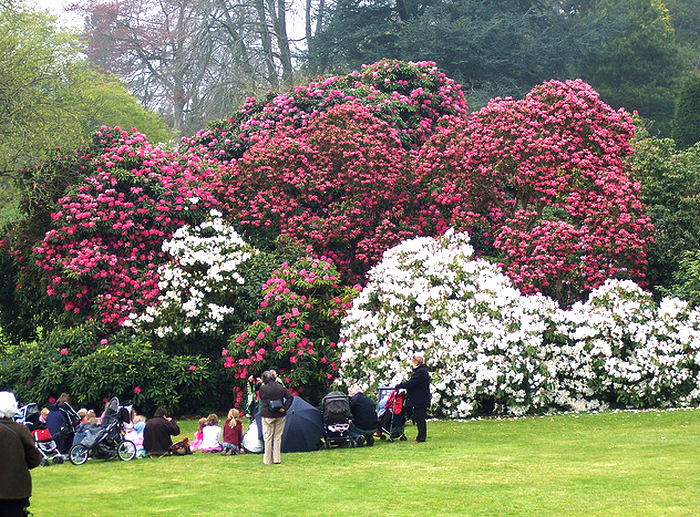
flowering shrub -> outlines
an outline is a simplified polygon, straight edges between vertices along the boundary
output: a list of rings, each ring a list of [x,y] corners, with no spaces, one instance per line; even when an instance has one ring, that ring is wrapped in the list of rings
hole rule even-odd
[[[544,292],[564,303],[570,303],[611,277],[642,278],[646,259],[646,245],[652,230],[649,218],[644,215],[637,184],[630,179],[623,160],[632,152],[629,143],[635,129],[630,116],[621,110],[616,112],[602,102],[589,85],[578,80],[565,82],[551,81],[535,88],[522,100],[495,99],[467,120],[445,120],[443,128],[422,148],[418,171],[426,206],[443,214],[444,225],[470,230],[480,242],[481,250],[494,254],[503,265],[506,273],[523,292]]]
[[[406,151],[402,147],[396,130],[373,115],[369,109],[359,104],[346,104],[334,107],[314,117],[301,129],[281,124],[273,131],[257,134],[254,143],[241,159],[229,166],[219,180],[217,191],[223,208],[254,240],[265,244],[280,233],[308,245],[332,259],[346,277],[356,278],[377,262],[385,249],[420,231],[421,223],[403,205],[411,203],[406,188],[410,180]]]
[[[657,305],[650,295],[630,281],[609,281],[592,292],[587,303],[576,303],[561,319],[556,330],[566,337],[566,346],[556,349],[555,361],[559,387],[554,401],[571,400],[578,401],[578,410],[593,407],[666,407],[687,401],[692,391],[698,389],[697,376],[700,364],[700,311],[690,310],[687,303],[675,298],[665,298]]]
[[[201,186],[201,178],[210,174],[198,157],[167,154],[152,147],[140,133],[131,134],[117,128],[98,132],[101,153],[96,157],[85,156],[90,164],[84,181],[70,188],[51,217],[53,226],[34,250],[36,265],[44,270],[47,278],[46,294],[61,298],[66,311],[89,318],[94,317],[108,325],[115,326],[121,324],[131,312],[147,307],[158,294],[157,265],[166,258],[161,245],[180,226],[198,220],[215,201]]]
[[[260,305],[259,314],[260,318],[241,333],[232,337],[228,347],[222,351],[225,367],[233,369],[237,385],[234,389],[237,404],[242,402],[242,389],[249,375],[258,375],[273,366],[279,367],[284,382],[293,392],[317,403],[336,379],[339,356],[337,347],[339,324],[357,290],[339,285],[339,273],[331,261],[325,258],[304,257],[291,265],[284,263],[263,286],[263,300]]]
[[[368,107],[373,114],[391,125],[407,148],[421,145],[431,133],[440,117],[447,114],[466,116],[467,108],[461,86],[438,71],[436,64],[432,62],[405,62],[385,59],[342,77],[320,78],[306,86],[300,86],[280,95],[270,92],[265,99],[258,100],[251,98],[241,107],[234,118],[216,123],[209,129],[201,131],[192,140],[185,140],[185,146],[191,151],[195,150],[210,158],[227,162],[241,157],[250,144],[251,137],[257,132],[274,129],[280,120],[294,127],[303,127],[310,118],[337,105],[358,102]]]
[[[492,413],[518,415],[528,412],[626,407],[669,406],[697,401],[700,394],[700,312],[675,299],[664,299],[659,306],[633,282],[610,281],[592,293],[590,300],[563,311],[547,296],[521,294],[495,266],[475,257],[467,236],[450,230],[440,238],[415,238],[387,251],[382,262],[370,271],[368,283],[342,322],[340,380],[344,383],[358,382],[364,386],[395,385],[409,374],[406,369],[413,354],[422,353],[432,374],[432,414],[453,418]]]
[[[475,258],[467,234],[450,231],[438,238],[423,237],[407,241],[387,251],[381,263],[371,270],[368,283],[343,321],[341,335],[341,380],[374,387],[396,385],[407,375],[406,367],[415,353],[426,356],[426,363],[432,372],[432,400],[434,413],[441,416],[460,417],[492,411],[511,414],[522,414],[543,406],[549,376],[546,367],[546,349],[543,338],[547,323],[546,316],[557,308],[553,301],[540,296],[522,297],[495,265]]]
[[[194,227],[184,226],[177,229],[171,238],[163,243],[162,249],[173,260],[160,266],[158,272],[159,281],[158,286],[159,293],[154,304],[149,306],[143,312],[130,314],[124,325],[137,331],[150,330],[160,339],[177,340],[191,336],[200,342],[205,334],[224,334],[224,319],[235,310],[234,305],[235,298],[245,281],[239,270],[240,266],[258,252],[245,242],[232,227],[225,222],[217,210],[211,210],[209,219]]]

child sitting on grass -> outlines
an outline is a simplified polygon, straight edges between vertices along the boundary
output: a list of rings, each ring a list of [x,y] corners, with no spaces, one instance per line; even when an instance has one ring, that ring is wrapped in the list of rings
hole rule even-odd
[[[238,409],[233,408],[228,412],[228,417],[223,426],[223,450],[222,455],[237,455],[241,453],[242,431],[242,424],[240,420],[238,420],[240,413]]]
[[[219,426],[218,418],[216,414],[210,414],[207,418],[204,426],[202,429],[202,441],[200,449],[203,452],[222,452],[222,447],[220,442],[221,438],[221,429]]]
[[[195,434],[195,438],[190,445],[192,451],[200,449],[201,447],[203,436],[203,428],[206,424],[207,420],[206,418],[200,418],[198,422],[198,428]]]

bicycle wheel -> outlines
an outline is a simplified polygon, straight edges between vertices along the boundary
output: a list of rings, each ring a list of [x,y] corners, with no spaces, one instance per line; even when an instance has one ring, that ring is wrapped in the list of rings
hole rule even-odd
[[[72,464],[77,465],[81,465],[85,463],[88,459],[89,451],[85,446],[81,444],[77,444],[70,449],[69,454],[69,458]]]
[[[129,461],[135,458],[137,452],[135,444],[128,440],[124,440],[118,447],[117,451],[117,455],[121,461]]]

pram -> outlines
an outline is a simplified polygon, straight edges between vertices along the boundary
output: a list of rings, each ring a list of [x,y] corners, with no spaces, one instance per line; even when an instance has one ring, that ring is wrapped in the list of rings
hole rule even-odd
[[[388,387],[378,387],[377,406],[377,416],[379,420],[379,428],[378,432],[382,439],[386,437],[388,442],[393,442],[397,439],[405,442],[407,438],[404,431],[406,418],[405,414],[404,403],[406,394],[405,390]]]
[[[85,464],[89,457],[104,459],[108,459],[116,457],[123,461],[130,461],[137,455],[137,449],[134,443],[124,439],[124,424],[131,421],[131,405],[120,406],[118,398],[114,397],[109,402],[101,424],[82,424],[77,437],[69,453],[69,460],[75,465]]]
[[[62,464],[64,461],[64,457],[59,451],[55,442],[45,424],[39,420],[40,412],[37,403],[30,403],[20,408],[15,417],[15,421],[26,426],[30,431],[35,440],[36,446],[43,458],[39,466],[47,466],[51,464]]]
[[[349,397],[342,392],[334,391],[325,396],[322,401],[322,407],[321,411],[324,430],[324,448],[329,449],[334,445],[343,445],[349,447],[355,447],[356,443],[350,436],[349,431],[351,414]]]

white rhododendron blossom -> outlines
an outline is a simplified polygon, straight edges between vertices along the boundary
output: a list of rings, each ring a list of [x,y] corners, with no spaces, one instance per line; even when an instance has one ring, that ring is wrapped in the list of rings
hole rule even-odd
[[[163,250],[173,258],[171,262],[159,268],[159,294],[156,303],[148,308],[141,314],[131,314],[125,325],[140,328],[151,328],[159,338],[177,334],[188,335],[195,331],[204,334],[218,332],[226,316],[235,310],[227,302],[244,283],[244,279],[237,269],[258,251],[245,242],[233,228],[223,220],[220,212],[211,209],[210,219],[195,227],[183,226],[174,233],[172,238],[163,244]]]
[[[663,300],[659,306],[633,282],[610,281],[592,293],[588,302],[576,304],[571,310],[562,310],[547,296],[523,296],[495,265],[475,257],[467,234],[450,231],[438,238],[423,237],[409,240],[385,252],[383,260],[370,271],[368,283],[343,321],[340,375],[342,383],[358,383],[364,387],[393,386],[410,375],[410,357],[422,353],[432,374],[432,415],[459,418],[482,414],[520,415],[531,412],[563,410],[587,410],[608,407],[639,407],[689,403],[698,399],[697,389],[700,354],[700,314],[677,299]]]

